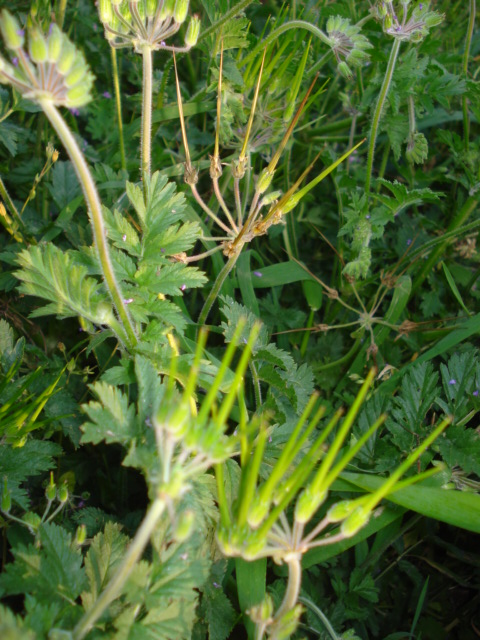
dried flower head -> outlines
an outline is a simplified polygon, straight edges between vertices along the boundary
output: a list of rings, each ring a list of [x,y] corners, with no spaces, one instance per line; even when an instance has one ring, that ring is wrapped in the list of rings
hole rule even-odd
[[[375,11],[377,18],[382,21],[384,31],[395,38],[404,41],[410,41],[416,43],[421,41],[429,34],[429,30],[443,21],[444,15],[430,9],[430,2],[420,2],[409,12],[409,6],[412,0],[400,0],[400,4],[402,12],[400,17],[396,12],[392,1],[381,0],[377,6]]]

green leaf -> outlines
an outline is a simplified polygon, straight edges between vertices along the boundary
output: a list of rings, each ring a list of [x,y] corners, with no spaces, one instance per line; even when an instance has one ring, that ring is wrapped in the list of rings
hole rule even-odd
[[[15,616],[15,614],[6,607],[0,604],[0,637],[6,640],[35,640],[36,636],[34,632],[25,627],[23,622],[20,617]]]
[[[381,193],[373,194],[375,198],[384,204],[392,213],[395,216],[403,210],[414,205],[420,205],[424,203],[438,201],[444,194],[435,192],[427,188],[419,189],[413,189],[409,190],[406,186],[396,181],[390,182],[382,178],[377,178],[377,182],[389,190],[392,196],[388,196]]]
[[[92,392],[98,397],[99,402],[93,401],[82,407],[91,421],[84,424],[82,428],[83,434],[82,443],[90,442],[96,445],[103,440],[107,443],[117,442],[128,445],[132,439],[139,434],[139,426],[136,418],[134,405],[130,404],[127,396],[118,389],[104,382],[98,382],[91,386]]]
[[[452,275],[446,264],[442,261],[441,263],[445,276],[450,287],[455,297],[462,308],[469,317],[471,314],[466,307]]]
[[[107,522],[104,532],[97,534],[91,544],[88,552],[85,558],[85,572],[88,579],[89,589],[81,594],[83,606],[87,609],[91,608],[97,599],[100,593],[112,577],[115,571],[122,561],[124,557],[129,538],[125,535],[121,533],[121,526],[115,523]]]
[[[31,544],[27,547],[20,545],[12,550],[14,562],[7,565],[4,572],[0,577],[0,591],[7,595],[24,594],[28,593],[36,596],[41,599],[59,600],[63,603],[66,598],[73,602],[77,599],[85,585],[86,579],[84,570],[82,566],[82,556],[80,551],[73,548],[71,535],[63,528],[53,523],[41,524],[38,535],[39,546]]]
[[[44,315],[55,314],[62,318],[78,316],[83,317],[95,323],[101,323],[104,316],[103,308],[106,304],[111,310],[111,302],[102,285],[96,280],[88,275],[86,267],[76,264],[71,253],[65,253],[52,244],[48,244],[44,246],[33,246],[19,253],[18,262],[22,270],[15,272],[15,276],[22,281],[19,290],[23,293],[40,297],[52,302],[42,308],[35,310],[31,315],[35,317]]]

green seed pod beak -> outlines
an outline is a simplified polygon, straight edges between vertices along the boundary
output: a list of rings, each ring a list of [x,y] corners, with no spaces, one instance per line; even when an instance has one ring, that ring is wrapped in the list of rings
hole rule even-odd
[[[42,33],[39,30],[36,29],[29,31],[29,52],[31,60],[36,63],[41,64],[45,63],[47,61],[48,55],[47,43]]]
[[[174,19],[178,24],[182,24],[185,20],[187,16],[189,7],[189,0],[176,0],[174,10]]]
[[[185,37],[185,42],[186,46],[191,47],[195,46],[198,40],[201,25],[199,17],[194,16],[190,21],[187,30]]]

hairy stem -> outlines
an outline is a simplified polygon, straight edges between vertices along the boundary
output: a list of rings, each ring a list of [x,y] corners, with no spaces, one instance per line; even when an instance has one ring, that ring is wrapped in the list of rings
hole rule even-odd
[[[218,275],[201,311],[198,322],[199,326],[203,326],[205,324],[211,309],[218,295],[225,280],[235,265],[240,254],[240,250],[232,257],[231,256]]]
[[[476,11],[476,0],[470,0],[469,5],[469,19],[466,38],[462,69],[465,79],[467,79],[471,44],[474,30]],[[462,98],[463,121],[464,125],[464,148],[468,153],[469,147],[470,125],[470,120],[468,106],[468,100],[465,93]]]
[[[165,502],[161,497],[157,497],[152,504],[129,547],[119,568],[104,590],[95,602],[91,609],[88,610],[80,620],[74,629],[72,635],[74,640],[82,640],[89,632],[95,623],[107,608],[119,595],[123,586],[127,580],[131,572],[142,555],[160,518],[164,512],[166,506]]]
[[[401,43],[400,39],[395,39],[391,51],[386,72],[377,101],[372,122],[367,160],[367,172],[365,186],[365,193],[368,197],[370,191],[372,175],[375,147],[378,130],[383,110],[390,86],[394,71],[398,54],[400,49]]]
[[[115,276],[111,262],[99,196],[88,166],[69,128],[53,103],[47,99],[40,99],[39,103],[67,151],[74,167],[85,197],[88,207],[95,245],[106,287],[110,294],[121,322],[124,335],[119,336],[130,349],[135,347],[138,342],[133,325],[125,306],[123,297]]]
[[[151,167],[151,140],[152,118],[152,93],[153,71],[152,50],[149,45],[145,45],[142,50],[143,64],[143,81],[142,104],[141,150],[141,174],[144,185],[144,195],[146,192],[146,178],[150,177]]]
[[[113,78],[115,98],[117,116],[121,162],[121,166],[123,170],[126,170],[126,161],[124,139],[121,97],[116,49],[111,46],[111,55]]]
[[[278,620],[295,606],[298,600],[300,590],[302,574],[301,561],[300,557],[295,557],[287,562],[288,568],[288,580],[284,598],[275,616],[275,620]]]

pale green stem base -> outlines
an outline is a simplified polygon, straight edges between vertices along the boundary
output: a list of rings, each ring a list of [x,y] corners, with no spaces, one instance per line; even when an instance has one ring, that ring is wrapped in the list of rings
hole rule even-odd
[[[288,579],[286,591],[281,605],[275,615],[275,620],[279,620],[282,616],[292,609],[297,603],[300,592],[302,573],[301,562],[300,558],[296,558],[287,562],[288,568]]]
[[[160,518],[165,510],[165,501],[159,497],[157,497],[140,526],[119,568],[104,590],[91,608],[84,615],[74,629],[72,634],[73,640],[82,640],[89,632],[97,621],[108,607],[119,595],[131,572],[142,555],[149,541]]]
[[[135,347],[138,342],[132,322],[126,310],[123,298],[112,267],[100,202],[94,181],[84,158],[69,128],[53,103],[49,100],[39,100],[39,103],[63,144],[73,164],[88,206],[95,244],[106,286],[110,294],[122,324],[123,334],[118,337],[131,349]]]
[[[239,250],[238,253],[231,257],[224,266],[220,272],[205,302],[199,317],[198,323],[200,327],[205,324],[211,309],[219,293],[224,282],[236,263],[240,254],[241,250]]]
[[[152,119],[152,95],[153,67],[152,50],[149,46],[145,46],[142,51],[143,63],[143,77],[142,110],[141,145],[141,174],[144,184],[144,195],[146,187],[146,177],[150,177],[151,169],[151,141]]]

